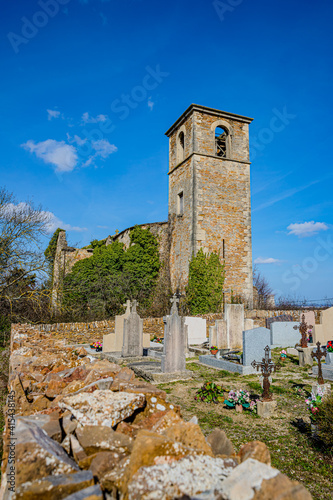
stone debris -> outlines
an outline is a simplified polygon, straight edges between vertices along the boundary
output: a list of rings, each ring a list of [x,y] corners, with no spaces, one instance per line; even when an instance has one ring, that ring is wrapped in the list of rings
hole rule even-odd
[[[48,332],[28,325],[12,325],[10,369],[8,383],[9,394],[6,411],[0,498],[6,500],[102,500],[116,498],[123,500],[171,500],[175,498],[210,500],[308,500],[312,497],[301,484],[290,480],[270,465],[270,454],[265,444],[257,441],[244,444],[237,453],[222,429],[216,429],[205,439],[196,419],[186,422],[182,419],[180,407],[167,402],[165,392],[135,377],[131,369],[85,355],[85,349],[68,346],[64,340],[57,339],[55,327]],[[13,465],[10,444],[15,439],[15,465]],[[12,483],[10,473],[15,470],[15,494],[10,490]],[[16,412],[15,420],[10,417],[13,404]]]
[[[180,460],[150,467],[142,467],[133,478],[128,487],[128,499],[131,500],[154,498],[162,500],[171,500],[183,495],[195,495],[207,490],[220,490],[224,481],[230,474],[236,465],[236,462],[232,459],[226,459],[214,458],[207,456],[199,456],[195,457],[191,456]],[[211,499],[218,498],[215,494]]]
[[[137,409],[143,407],[145,402],[145,396],[142,394],[137,394],[122,392],[115,392],[108,390],[97,390],[92,393],[82,393],[75,395],[65,397],[57,404],[60,408],[69,410],[81,425],[96,425],[112,427],[121,421],[132,415]]]

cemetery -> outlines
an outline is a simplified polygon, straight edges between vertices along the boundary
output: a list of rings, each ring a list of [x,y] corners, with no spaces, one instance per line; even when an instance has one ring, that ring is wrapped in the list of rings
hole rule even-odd
[[[9,381],[17,414],[15,428],[18,458],[25,464],[27,453],[34,457],[41,473],[34,472],[33,481],[28,466],[18,470],[19,498],[43,498],[47,490],[51,498],[102,499],[104,494],[117,491],[120,498],[136,498],[131,492],[144,487],[146,494],[162,487],[158,479],[162,460],[175,460],[181,469],[177,473],[186,475],[187,459],[191,466],[208,471],[211,467],[226,467],[225,477],[238,477],[245,473],[244,489],[255,483],[256,474],[264,474],[268,482],[261,490],[262,499],[279,499],[273,495],[274,482],[268,487],[271,471],[280,475],[279,484],[284,498],[328,500],[331,497],[332,464],[320,436],[321,426],[316,419],[317,406],[331,397],[331,385],[326,375],[332,370],[331,353],[319,341],[314,345],[309,344],[308,325],[303,314],[299,316],[299,321],[268,321],[269,328],[260,327],[243,330],[240,337],[239,328],[245,328],[244,308],[228,305],[226,319],[209,328],[210,341],[213,335],[217,345],[210,351],[206,337],[199,333],[203,323],[179,315],[179,298],[175,295],[170,299],[170,314],[165,317],[162,344],[144,341],[143,321],[137,313],[137,301],[127,301],[124,315],[115,317],[115,331],[104,335],[103,343],[96,342],[93,349],[90,344],[71,344],[70,334],[67,339],[55,340],[44,328],[43,331],[30,325],[13,325],[11,339],[11,368]],[[172,493],[167,497],[192,492],[194,496],[202,486],[177,483],[176,476],[165,477],[164,487]],[[12,498],[4,493],[10,481],[9,455],[4,447],[2,499]],[[220,484],[207,475],[205,486],[208,498],[216,498],[213,489],[223,492],[227,479]],[[113,456],[120,445],[124,460],[129,460],[129,469]],[[311,363],[300,363],[305,360],[297,349],[311,349]],[[194,338],[201,343],[189,346],[189,329],[194,328]],[[177,443],[177,452],[163,451],[159,447]],[[295,354],[288,354],[285,349],[296,341]],[[150,461],[141,454],[147,445],[150,450]],[[84,497],[72,493],[81,490]],[[117,468],[112,476],[110,466]],[[103,429],[103,445],[99,433]],[[220,347],[229,343],[233,348]],[[11,434],[5,434],[5,444]],[[144,474],[150,474],[150,483]],[[232,495],[223,498],[238,499]]]

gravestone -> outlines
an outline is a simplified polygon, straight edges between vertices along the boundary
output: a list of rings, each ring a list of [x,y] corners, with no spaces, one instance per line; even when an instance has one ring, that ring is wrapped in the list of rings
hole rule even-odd
[[[255,373],[255,369],[251,365],[253,360],[261,361],[265,346],[270,343],[270,330],[261,327],[244,331],[243,330],[242,335],[243,340],[242,345],[243,350],[242,363],[238,363],[231,361],[236,357],[234,354],[232,359],[229,354],[205,355],[199,355],[199,362],[205,365],[222,370],[225,370],[238,373],[245,375]],[[225,358],[229,356],[229,359]]]
[[[216,320],[214,326],[209,327],[209,346],[217,346],[219,350],[220,349],[227,349],[228,347],[227,334],[227,325],[225,320]]]
[[[108,334],[103,336],[103,352],[122,352],[123,342],[124,320],[129,317],[131,309],[131,301],[127,300],[125,305],[126,309],[125,313],[122,315],[117,315],[115,318],[115,333]]]
[[[266,328],[268,328],[269,329],[272,323],[277,322],[286,322],[293,321],[293,317],[290,315],[283,314],[283,315],[267,318],[266,319]]]
[[[254,329],[243,332],[243,365],[248,366],[254,361],[261,361],[263,357],[263,353],[265,352],[265,347],[270,344],[270,330],[263,327],[259,327]]]
[[[186,360],[187,336],[187,327],[185,324],[185,318],[180,317],[178,313],[178,308],[177,304],[180,300],[175,296],[171,299],[172,305],[170,316],[167,317],[167,321],[165,327],[163,353],[161,363],[161,369],[162,373],[166,373],[185,372],[186,368]]]
[[[298,323],[290,321],[286,322],[275,322],[271,323],[270,328],[270,336],[271,334],[270,344],[272,348],[277,347],[293,347],[300,342],[300,334],[298,330],[297,331],[293,328],[296,326],[298,327]]]
[[[123,342],[122,353],[122,357],[135,357],[143,355],[143,321],[136,312],[137,303],[134,299],[131,306],[131,311],[128,317],[124,319]]]
[[[225,304],[224,319],[226,321],[227,329],[227,348],[233,349],[242,348],[242,333],[244,330],[244,304]]]
[[[321,311],[320,318],[320,324],[316,324],[312,330],[313,334],[313,342],[316,343],[320,341],[322,345],[326,345],[328,341],[333,338],[333,307],[328,308],[328,309]]]
[[[247,317],[244,321],[244,331],[249,330],[254,328],[254,320],[252,319],[247,319]]]
[[[188,345],[198,345],[203,343],[207,341],[206,328],[206,319],[201,318],[197,317],[185,317],[185,324],[188,328]]]

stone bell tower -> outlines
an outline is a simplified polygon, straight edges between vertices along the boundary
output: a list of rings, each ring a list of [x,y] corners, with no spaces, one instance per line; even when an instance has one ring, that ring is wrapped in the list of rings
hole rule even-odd
[[[232,290],[234,295],[241,295],[251,308],[253,300],[250,183],[249,139],[249,126],[251,118],[192,104],[165,134],[169,137],[169,216],[171,245],[170,254],[170,270],[172,289],[184,290],[188,280],[189,262],[201,247],[206,252],[220,252],[221,260],[225,262],[225,290]]]

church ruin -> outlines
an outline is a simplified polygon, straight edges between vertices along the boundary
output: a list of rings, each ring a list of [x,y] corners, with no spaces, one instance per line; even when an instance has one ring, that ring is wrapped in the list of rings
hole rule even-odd
[[[250,179],[249,138],[249,126],[251,118],[198,105],[192,104],[166,132],[169,142],[169,198],[168,221],[139,225],[144,228],[148,228],[158,238],[161,260],[166,264],[164,268],[168,270],[172,291],[184,291],[188,278],[189,262],[201,247],[204,252],[219,252],[221,260],[225,262],[225,292],[241,296],[248,306],[252,308],[253,300]],[[53,305],[58,303],[62,277],[68,273],[77,261],[92,256],[92,249],[78,249],[67,246],[65,231],[59,234],[54,266]],[[128,246],[130,242],[129,234],[131,227],[107,238],[106,245],[117,240]]]

